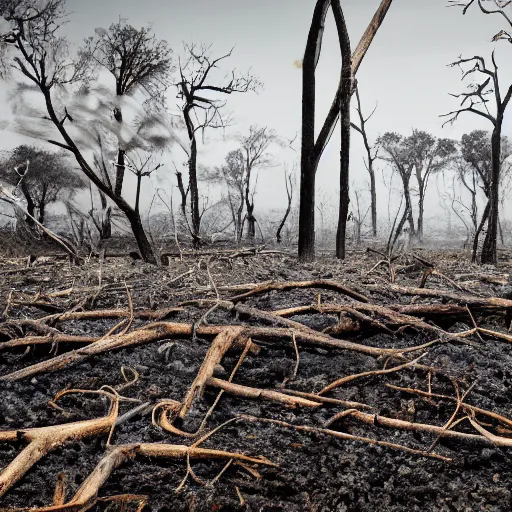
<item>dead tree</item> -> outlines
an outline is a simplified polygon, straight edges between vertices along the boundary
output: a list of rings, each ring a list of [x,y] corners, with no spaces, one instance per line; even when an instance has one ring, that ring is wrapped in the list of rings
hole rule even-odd
[[[361,191],[355,189],[354,193],[355,201],[355,209],[352,210],[352,220],[354,221],[356,234],[355,235],[356,243],[358,246],[361,245],[362,233],[362,228],[370,210],[371,210],[371,205],[365,209],[362,203],[361,198]]]
[[[394,172],[397,172],[401,179],[405,204],[404,214],[409,224],[409,233],[412,238],[416,235],[414,219],[412,211],[412,202],[410,186],[410,182],[415,163],[408,146],[405,142],[405,138],[400,134],[393,132],[387,132],[378,138],[377,143],[380,148],[385,152],[386,156],[378,157],[390,163]]]
[[[287,198],[288,199],[287,206],[285,213],[278,227],[276,234],[276,239],[277,243],[281,243],[281,232],[285,225],[289,215],[292,207],[293,195],[293,188],[294,182],[293,177],[295,173],[295,164],[291,172],[285,171],[285,183]]]
[[[316,173],[321,156],[328,142],[340,115],[340,103],[344,81],[340,81],[336,94],[319,135],[315,139],[315,101],[316,87],[315,72],[320,56],[323,33],[326,15],[332,0],[317,0],[314,11],[306,45],[302,66],[302,81],[303,85],[302,98],[301,176],[300,193],[299,234],[298,254],[301,261],[312,261],[315,257],[315,183]],[[352,55],[351,77],[355,77],[358,69],[373,39],[384,19],[393,0],[382,0],[375,14]]]
[[[251,181],[254,174],[257,170],[267,168],[273,166],[273,157],[268,151],[273,144],[283,147],[283,143],[274,130],[267,127],[260,127],[256,125],[252,125],[249,130],[249,134],[245,136],[241,135],[238,138],[245,161],[244,192],[247,226],[247,238],[254,241],[255,235],[256,219],[254,215],[254,199],[256,186],[251,187]]]
[[[13,24],[11,30],[2,36],[2,40],[10,46],[12,51],[2,54],[3,61],[17,70],[41,93],[46,111],[46,115],[39,117],[55,128],[62,141],[55,140],[48,135],[49,126],[32,126],[35,120],[31,117],[23,128],[23,133],[46,139],[50,143],[69,151],[75,158],[83,174],[122,211],[128,220],[142,257],[147,262],[156,264],[156,259],[143,227],[141,219],[134,209],[116,190],[106,171],[105,175],[96,173],[93,165],[87,159],[86,154],[82,148],[92,147],[96,140],[99,125],[113,136],[120,128],[112,125],[109,115],[115,102],[99,96],[99,104],[93,109],[83,99],[84,91],[91,90],[83,85],[92,82],[91,60],[86,51],[80,53],[77,61],[73,62],[68,59],[68,46],[65,39],[58,37],[57,33],[65,18],[64,0],[41,0],[23,9],[11,9],[10,5],[2,8],[1,14]],[[138,123],[139,127],[130,137],[129,143],[133,148],[145,144],[143,125],[155,127],[159,122],[162,126],[161,115],[149,117]],[[63,89],[74,85],[81,85],[82,95],[67,104],[61,104],[55,93],[56,89]],[[162,144],[171,140],[159,134],[157,138]],[[67,128],[71,124],[80,131],[79,135]],[[22,86],[19,90],[21,98],[24,90]],[[77,114],[83,114],[83,119]],[[117,97],[117,104],[121,103]]]
[[[346,233],[350,200],[349,191],[350,145],[350,134],[351,130],[350,115],[350,106],[353,87],[351,44],[343,12],[339,0],[333,0],[332,4],[332,8],[338,33],[338,37],[342,59],[341,81],[342,85],[339,108],[340,108],[340,124],[341,138],[340,161],[340,181],[339,212],[338,225],[336,239],[336,257],[339,259],[345,259],[346,251]]]
[[[472,226],[472,234],[474,238],[478,224],[477,182],[477,174],[474,168],[461,156],[460,156],[454,160],[454,166],[456,175],[459,181],[470,195],[470,205],[468,208]],[[475,251],[474,257],[476,257],[476,253]]]
[[[140,214],[140,200],[142,179],[149,177],[155,172],[162,167],[163,164],[157,162],[158,158],[158,154],[156,149],[147,148],[149,150],[144,152],[140,150],[131,152],[129,155],[126,155],[126,162],[125,166],[135,175],[137,181],[135,195],[135,211]]]
[[[418,185],[418,209],[417,232],[419,240],[422,241],[424,228],[424,201],[430,176],[440,171],[446,167],[453,158],[456,151],[456,147],[455,142],[449,139],[437,139],[426,132],[413,129],[412,135],[407,139],[406,143],[410,149],[414,163],[415,173]]]
[[[241,149],[237,149],[229,152],[226,157],[223,165],[210,170],[206,173],[205,180],[218,184],[225,185],[227,189],[227,200],[233,224],[234,236],[237,243],[241,242],[243,230],[243,214],[245,202],[246,176],[246,163],[244,155]]]
[[[133,95],[137,92],[141,93],[152,102],[162,102],[163,95],[170,84],[170,77],[173,71],[172,52],[167,43],[162,40],[158,41],[151,31],[151,27],[143,27],[138,30],[121,19],[116,23],[112,24],[108,30],[97,28],[95,37],[88,38],[83,53],[99,66],[109,71],[115,79],[115,93],[117,97]],[[127,149],[120,138],[117,157],[114,193],[120,196],[122,192],[125,170],[125,158]],[[113,109],[113,117],[119,125],[123,125],[123,112],[120,104],[116,104]]]
[[[492,157],[491,138],[485,130],[475,130],[462,136],[460,144],[460,156],[456,164],[459,179],[471,196],[471,216],[474,227],[472,261],[476,263],[479,241],[479,235],[481,231],[478,227],[479,222],[478,218],[477,197],[478,188],[482,191],[488,203],[491,192],[492,164]],[[500,152],[500,187],[502,187],[503,179],[508,169],[507,160],[512,153],[512,148],[507,137],[502,136]],[[486,208],[480,221],[483,227],[488,219],[489,208]]]
[[[377,205],[376,182],[374,163],[378,156],[378,147],[373,149],[369,142],[366,130],[366,124],[376,111],[376,106],[369,116],[365,118],[362,112],[360,97],[358,88],[355,89],[357,104],[356,110],[359,118],[359,126],[352,122],[351,125],[357,131],[361,134],[367,155],[363,160],[370,177],[371,214],[372,230],[373,237],[377,237]]]
[[[36,217],[41,224],[45,224],[47,207],[66,195],[72,195],[80,189],[84,188],[85,184],[81,176],[70,167],[70,162],[65,154],[45,150],[34,146],[20,145],[8,153],[0,168],[0,180],[11,185],[16,185],[19,181],[19,188],[25,199],[27,212],[26,223],[32,229],[36,228],[32,218]],[[23,174],[23,179],[19,180],[22,168],[26,170]],[[26,161],[30,165],[25,169]]]
[[[477,56],[466,58],[461,57],[450,65],[451,67],[458,66],[462,71],[462,80],[471,75],[482,76],[480,82],[469,86],[469,91],[461,94],[451,95],[461,99],[461,108],[443,115],[449,117],[447,122],[454,123],[462,112],[469,112],[480,116],[490,121],[493,127],[491,138],[491,157],[492,161],[489,185],[489,200],[485,210],[488,210],[487,229],[481,252],[481,263],[497,264],[497,238],[499,218],[499,194],[502,126],[505,112],[512,95],[512,83],[508,88],[505,94],[501,92],[498,68],[494,50],[491,55],[492,69],[488,68],[483,57]],[[458,5],[464,5],[463,13],[464,15],[472,4],[477,3],[483,13],[488,14],[500,14],[505,20],[508,26],[512,29],[512,18],[507,15],[503,9],[509,2],[503,4],[497,0],[493,2],[497,9],[491,10],[484,6],[481,0],[470,0],[466,2],[451,3]],[[494,41],[505,39],[512,43],[512,36],[507,32],[503,30],[493,37]],[[488,106],[489,100],[485,98],[491,95],[493,97],[494,115],[490,113]],[[469,69],[465,70],[463,65],[473,65]]]
[[[210,81],[218,68],[220,62],[231,56],[232,51],[218,58],[212,58],[211,53],[211,46],[185,45],[186,58],[184,62],[179,64],[180,80],[177,84],[178,90],[178,97],[183,100],[182,111],[189,141],[189,149],[187,150],[189,179],[188,186],[190,193],[191,228],[194,244],[198,246],[200,238],[200,220],[197,169],[197,132],[201,130],[204,141],[205,131],[209,128],[226,128],[227,120],[222,112],[227,102],[218,99],[218,95],[223,96],[238,92],[256,91],[260,85],[259,81],[253,76],[249,74],[242,76],[232,70],[224,80],[213,77],[221,85],[213,85]]]

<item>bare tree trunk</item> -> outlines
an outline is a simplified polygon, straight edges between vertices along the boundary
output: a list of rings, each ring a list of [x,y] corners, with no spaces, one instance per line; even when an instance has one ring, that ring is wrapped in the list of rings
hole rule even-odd
[[[277,243],[281,243],[281,234],[282,230],[284,227],[287,219],[291,210],[292,205],[293,193],[291,182],[291,177],[290,180],[290,188],[289,190],[287,185],[287,191],[288,201],[287,208],[279,226],[276,233],[276,237]],[[285,183],[287,183],[286,181],[287,177],[285,175]]]
[[[490,206],[486,236],[482,247],[481,260],[481,264],[497,264],[497,239],[499,208],[499,191],[500,173],[501,137],[502,117],[498,117],[492,133],[491,142],[491,152],[492,164],[489,203]]]
[[[420,187],[418,206],[418,215],[417,232],[419,241],[422,242],[423,240],[424,213],[424,190]]]
[[[114,193],[121,197],[124,178],[125,168],[125,150],[119,150],[118,153],[116,165],[116,175],[115,188]]]
[[[490,201],[488,201],[483,212],[481,221],[476,230],[474,237],[473,243],[472,258],[472,262],[477,262],[477,257],[479,238],[481,232],[488,218],[490,210]]]
[[[402,180],[403,185],[405,202],[405,206],[407,214],[407,218],[410,228],[410,236],[413,237],[416,235],[416,232],[412,210],[412,202],[410,192],[410,178],[400,173]]]
[[[135,196],[135,210],[138,214],[140,211],[140,198],[141,186],[142,176],[139,172],[137,175],[136,198]]]
[[[255,239],[255,232],[256,220],[253,214],[254,206],[255,205],[250,205],[247,209],[247,237],[250,241]]]
[[[330,0],[317,0],[308,36],[302,67],[302,127],[301,150],[301,177],[298,250],[300,261],[313,261],[315,257],[315,179],[318,162],[314,157],[315,137],[315,119],[316,87],[315,70],[319,59],[326,15],[330,4]]]
[[[129,222],[142,258],[145,262],[153,264],[158,264],[151,245],[143,227],[139,212],[132,210],[124,212]]]
[[[298,252],[300,261],[313,261],[315,257],[315,176],[320,158],[334,128],[340,112],[340,97],[342,93],[342,81],[340,85],[315,145],[315,70],[320,54],[323,31],[326,14],[330,4],[330,0],[317,0],[308,36],[303,62],[302,130],[299,229]],[[382,0],[370,23],[365,31],[354,52],[352,64],[352,76],[355,76],[360,65],[387,13],[393,0]]]
[[[373,168],[373,164],[374,163],[370,162],[368,168],[370,176],[370,182],[371,204],[371,211],[372,233],[373,237],[377,237],[377,203],[376,186],[375,173]]]
[[[341,139],[340,162],[340,185],[339,214],[336,245],[336,256],[340,259],[345,259],[346,247],[346,230],[350,198],[349,197],[349,177],[350,155],[350,135],[351,131],[350,116],[350,102],[353,91],[352,82],[352,67],[351,46],[346,24],[339,0],[333,0],[332,7],[336,23],[342,59],[342,69],[341,73],[342,93],[340,97],[340,117]]]
[[[33,219],[35,216],[35,204],[25,183],[22,179],[21,184],[21,190],[23,194],[27,204],[27,213],[30,214],[25,216],[25,221],[27,225],[31,230],[35,230],[35,223]]]
[[[194,247],[198,247],[200,228],[199,197],[197,178],[197,142],[194,134],[190,142],[189,174],[190,199],[192,231]]]

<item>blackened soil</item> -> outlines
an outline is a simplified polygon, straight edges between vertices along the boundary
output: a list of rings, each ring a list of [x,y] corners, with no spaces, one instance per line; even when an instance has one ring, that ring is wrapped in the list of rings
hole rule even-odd
[[[448,463],[384,447],[291,430],[277,425],[239,420],[218,431],[202,446],[263,456],[280,465],[276,468],[260,468],[261,478],[257,478],[233,463],[211,488],[190,481],[181,493],[175,491],[186,472],[186,462],[138,458],[118,468],[102,488],[100,497],[128,494],[148,495],[150,511],[219,511],[240,510],[263,511],[508,511],[512,509],[511,449],[441,440],[434,451],[454,460]],[[133,368],[141,375],[138,382],[121,393],[128,398],[154,402],[162,398],[182,400],[208,350],[209,340],[188,338],[168,340],[100,355],[75,366],[15,383],[1,383],[0,429],[9,430],[57,424],[105,415],[108,402],[92,395],[72,395],[60,401],[65,413],[47,405],[57,392],[67,387],[91,389],[122,383],[121,366]],[[444,369],[445,373],[460,380],[462,389],[474,384],[467,402],[511,417],[512,349],[506,342],[473,339],[473,344],[440,344],[432,346],[423,361]],[[0,502],[0,507],[50,506],[58,473],[65,472],[69,479],[68,500],[99,461],[105,449],[106,436],[69,443],[43,458]],[[392,390],[385,383],[427,390],[427,375],[407,370],[399,373],[357,380],[332,392],[329,396],[369,404],[373,411],[386,416],[443,426],[454,412],[454,402],[430,402]],[[299,374],[287,387],[314,393],[341,376],[382,368],[384,361],[353,352],[300,348]],[[321,426],[341,408],[327,407],[313,411],[288,409],[278,404],[231,397],[224,394],[208,424],[210,429],[239,414],[276,419],[297,425]],[[265,347],[257,357],[248,357],[233,379],[236,383],[273,390],[292,374],[296,362],[292,343]],[[324,275],[344,280],[352,269],[353,285],[363,291],[362,269],[369,269],[375,261],[359,262],[352,267],[306,267],[290,260],[275,259],[237,278],[240,283],[273,278],[280,272],[287,279],[307,279]],[[435,436],[364,425],[347,420],[332,425],[337,430],[426,450],[434,440]],[[151,415],[135,417],[115,430],[114,443],[160,442],[188,444],[192,441],[163,432],[151,424]],[[160,269],[154,276],[151,301],[154,307],[173,306],[185,298],[204,296],[200,289],[209,283],[204,274],[183,286],[165,287]],[[274,292],[247,300],[246,304],[267,310],[309,304],[317,300],[318,290],[295,290],[284,292]],[[408,329],[399,337],[365,332],[353,338],[357,342],[380,347],[404,347],[418,345],[433,337]],[[49,346],[27,353],[0,352],[0,376],[48,357]],[[202,400],[198,400],[180,427],[193,433],[218,393],[208,387]],[[59,326],[66,332],[103,335],[116,321],[70,322]],[[205,482],[213,480],[223,467],[223,462],[192,462],[193,471]],[[293,318],[319,330],[336,323],[335,316],[306,315]],[[2,443],[0,447],[0,467],[4,467],[20,452],[22,445]],[[207,319],[210,324],[252,323],[217,310]],[[432,391],[454,395],[453,385],[443,376],[432,377]],[[217,286],[226,283],[231,270],[220,263],[211,266]],[[216,375],[226,379],[238,359],[237,354],[225,357]],[[94,307],[125,306],[120,296],[101,295]],[[178,321],[198,320],[206,310],[189,308],[172,319]],[[503,318],[477,318],[481,325],[504,331]],[[134,293],[135,307],[148,307],[148,288]],[[372,296],[376,303],[410,302],[411,297]],[[13,309],[11,315],[36,317],[45,314],[32,308]],[[322,302],[346,302],[340,295],[322,291]],[[98,503],[92,510],[136,510],[131,508]],[[415,284],[422,271],[398,278],[402,283]],[[470,321],[451,324],[453,332],[469,328]],[[133,402],[122,402],[121,415],[138,404]],[[471,432],[467,421],[456,427]],[[497,293],[496,289],[488,288],[479,292]],[[59,353],[72,347],[59,346]],[[134,272],[130,266],[124,275]],[[264,268],[272,268],[265,277]]]

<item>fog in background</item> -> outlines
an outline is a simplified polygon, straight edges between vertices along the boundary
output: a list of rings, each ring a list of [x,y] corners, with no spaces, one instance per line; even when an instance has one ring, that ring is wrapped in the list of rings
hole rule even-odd
[[[312,0],[157,0],[68,0],[69,19],[62,31],[77,48],[98,27],[106,28],[121,16],[137,28],[150,22],[157,38],[166,40],[173,49],[175,57],[183,54],[182,42],[213,44],[213,56],[220,56],[234,47],[233,56],[223,62],[223,69],[251,70],[265,85],[259,93],[234,94],[228,97],[227,109],[233,114],[233,123],[223,139],[221,131],[210,131],[204,146],[199,142],[199,166],[211,167],[221,164],[228,151],[237,147],[232,137],[238,132],[246,133],[251,124],[267,125],[289,140],[297,136],[294,145],[295,151],[276,148],[277,166],[259,172],[255,215],[271,208],[284,208],[286,201],[283,166],[299,162],[300,148],[302,75],[296,64],[302,58],[314,5]],[[496,61],[500,67],[502,88],[507,88],[512,78],[508,45],[490,42],[491,37],[502,28],[501,17],[482,14],[478,8],[473,8],[463,17],[461,8],[447,6],[447,0],[394,0],[388,14],[360,68],[357,77],[364,112],[368,114],[378,105],[374,115],[367,125],[370,142],[386,131],[395,131],[407,137],[413,128],[430,132],[436,136],[456,138],[475,129],[491,130],[491,123],[480,117],[465,112],[454,125],[441,128],[444,121],[439,115],[456,109],[460,102],[447,94],[464,92],[467,85],[460,82],[461,71],[446,65],[460,57],[483,56],[487,61],[496,45]],[[339,46],[334,22],[329,11],[320,62],[317,71],[317,130],[321,127],[338,85],[341,63]],[[324,196],[334,211],[339,179],[339,132],[337,128],[320,162],[317,180],[320,203]],[[143,204],[147,207],[157,186],[173,192],[178,202],[174,164],[186,175],[186,154],[175,144],[162,159],[166,166],[144,183]],[[378,6],[380,0],[344,0],[342,4],[354,49]],[[359,133],[352,131],[351,184],[353,190],[363,189],[368,206],[367,173],[363,163],[364,149]],[[432,178],[426,204],[426,232],[440,225],[432,219],[441,214],[435,182]],[[388,193],[382,182],[382,171],[386,163],[377,161],[379,223],[388,219]],[[24,138],[6,128],[2,133],[2,149],[10,149],[23,142],[38,143]],[[1,119],[8,119],[10,108],[7,101],[8,83],[0,85]],[[168,90],[168,106],[179,114],[175,87]],[[510,113],[505,118],[503,134],[512,136]],[[200,193],[220,194],[200,184]],[[297,166],[295,203],[298,201],[299,171]],[[133,183],[127,180],[126,190],[133,192]],[[398,207],[397,195],[392,198],[391,207]],[[389,181],[390,169],[384,172]],[[398,189],[398,178],[393,182]]]

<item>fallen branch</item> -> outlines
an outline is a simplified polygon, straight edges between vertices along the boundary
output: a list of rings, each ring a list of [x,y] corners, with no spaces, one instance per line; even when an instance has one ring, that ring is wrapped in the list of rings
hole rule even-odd
[[[179,414],[180,418],[184,418],[191,406],[193,401],[196,396],[201,397],[207,382],[213,375],[214,369],[221,362],[224,355],[236,339],[240,337],[243,331],[243,327],[228,327],[214,338],[199,370],[183,402],[181,410]]]
[[[440,460],[447,462],[451,462],[453,459],[433,453],[429,453],[424,451],[411,448],[397,444],[349,434],[325,428],[320,428],[302,425],[294,425],[283,421],[265,418],[260,418],[247,415],[240,415],[240,418],[252,422],[259,422],[275,424],[286,428],[290,428],[294,430],[317,434],[322,434],[346,440],[361,442],[372,445],[382,446],[403,451],[417,455]]]
[[[346,286],[338,282],[329,280],[313,280],[315,281],[279,282],[264,283],[255,287],[249,291],[235,296],[230,299],[233,302],[237,302],[246,298],[276,290],[289,290],[299,288],[317,288],[335,291],[361,302],[368,303],[368,298]]]

